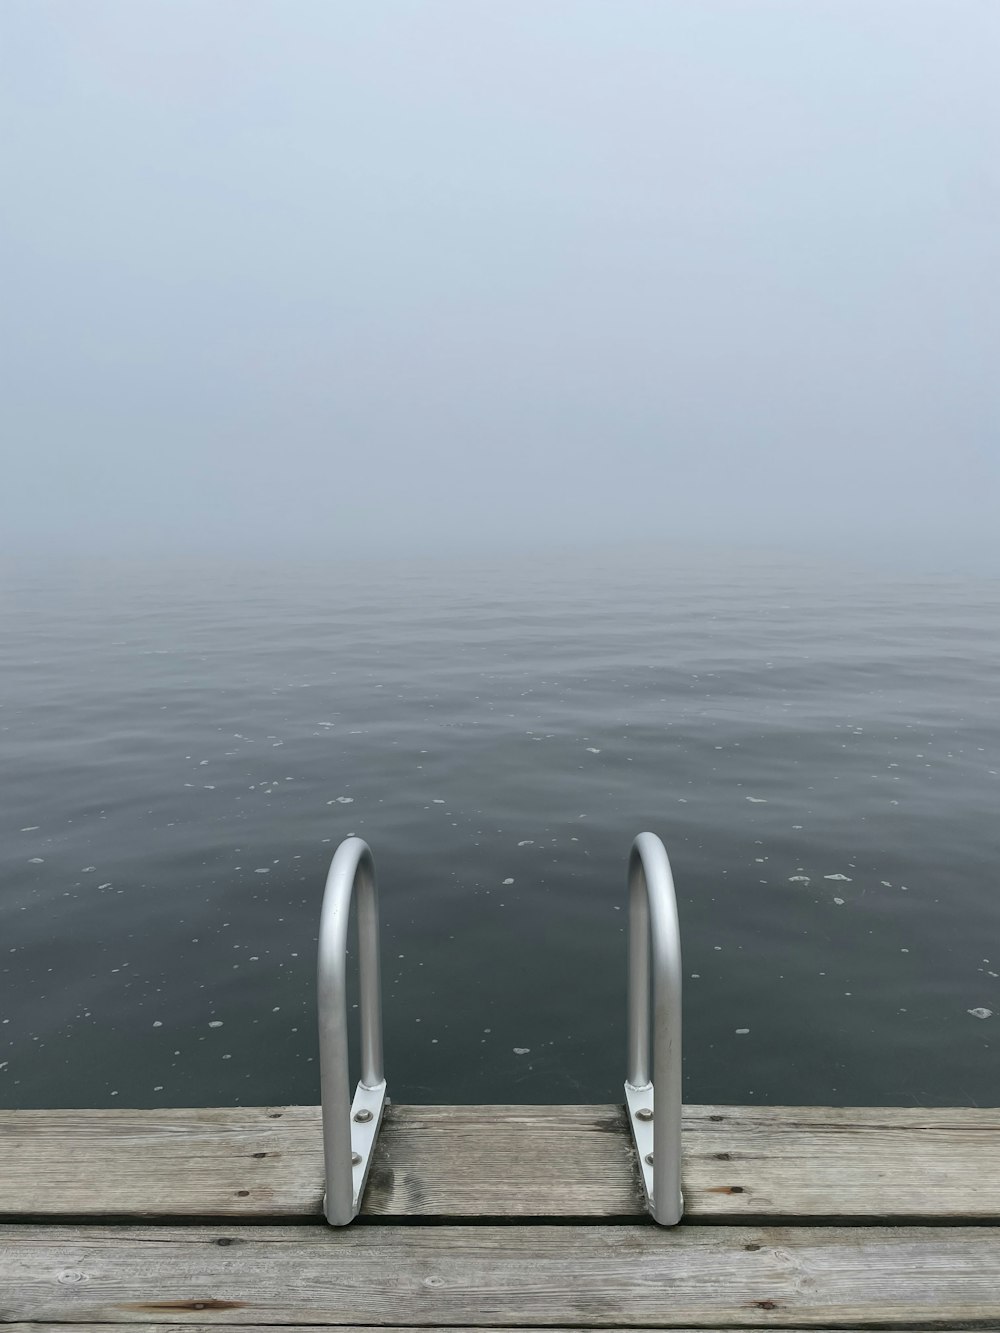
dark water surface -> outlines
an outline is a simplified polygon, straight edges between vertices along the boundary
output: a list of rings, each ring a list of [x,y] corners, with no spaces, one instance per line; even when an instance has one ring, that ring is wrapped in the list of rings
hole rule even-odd
[[[487,566],[144,569],[7,574],[1,605],[0,1102],[13,1107],[316,1102],[315,941],[324,874],[337,841],[356,832],[374,847],[382,895],[386,1060],[395,1101],[620,1101],[624,1072],[626,859],[632,835],[648,827],[663,836],[675,868],[684,944],[686,1099],[693,1102],[992,1104],[1000,1093],[1000,713],[1000,600],[997,582],[811,570],[737,556],[690,560],[649,552]]]

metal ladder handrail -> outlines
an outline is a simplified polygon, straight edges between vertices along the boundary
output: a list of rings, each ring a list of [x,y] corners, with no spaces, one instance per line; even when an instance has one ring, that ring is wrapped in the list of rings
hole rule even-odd
[[[377,882],[372,851],[361,838],[351,837],[342,842],[334,854],[325,885],[319,932],[318,963],[318,1004],[321,1092],[325,1177],[324,1215],[330,1225],[347,1225],[358,1213],[386,1100],[386,1086],[383,1063]],[[346,963],[349,916],[355,889],[358,893],[358,926],[360,974],[361,1078],[351,1099],[348,1051]]]
[[[629,906],[628,985],[628,1061],[625,1087],[626,1103],[649,1208],[655,1220],[662,1225],[675,1225],[682,1217],[681,1161],[682,1074],[681,1029],[682,980],[680,938],[675,889],[668,856],[661,840],[654,833],[642,832],[633,841],[628,868]],[[650,991],[651,969],[653,997],[652,1046],[653,1065],[650,1069]]]

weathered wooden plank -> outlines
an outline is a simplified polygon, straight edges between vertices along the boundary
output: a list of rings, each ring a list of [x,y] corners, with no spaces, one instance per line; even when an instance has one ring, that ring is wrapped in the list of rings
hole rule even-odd
[[[0,1213],[5,1215],[122,1216],[320,1216],[323,1180],[319,1109],[310,1107],[256,1107],[138,1110],[48,1110],[0,1111]]]
[[[317,1226],[71,1228],[25,1225],[0,1227],[0,1316],[5,1322],[227,1324],[478,1326],[808,1327],[876,1323],[883,1327],[913,1322],[984,1327],[1000,1319],[1000,1229],[988,1227],[681,1227],[668,1231],[652,1226],[365,1226],[333,1230]]]
[[[978,1109],[694,1107],[684,1114],[684,1188],[688,1219],[843,1218],[1000,1221],[1000,1111]],[[290,1107],[138,1111],[0,1111],[0,1213],[11,1216],[185,1216],[302,1219],[321,1215],[322,1159],[318,1108]],[[623,1107],[391,1107],[386,1116],[363,1208],[369,1217],[640,1217],[644,1210]]]
[[[698,1107],[685,1108],[683,1145],[685,1196],[691,1195],[691,1217],[740,1220],[751,1217],[903,1219],[1000,1221],[1000,1110],[977,1108],[926,1109],[890,1108]]]
[[[107,1333],[107,1324],[64,1324],[19,1322],[4,1325],[4,1333],[73,1333]],[[191,1322],[182,1324],[115,1324],[116,1333],[211,1333],[218,1325]],[[369,1325],[337,1325],[338,1333],[381,1333],[385,1326]],[[226,1324],[227,1333],[247,1333],[267,1326],[258,1324]],[[318,1333],[314,1325],[282,1325],[282,1333]],[[546,1333],[582,1333],[586,1325],[577,1324],[571,1327],[549,1328]],[[478,1326],[447,1326],[447,1333],[479,1333]],[[417,1333],[418,1325],[401,1326],[393,1325],[394,1333]],[[523,1333],[514,1326],[502,1327],[493,1326],[491,1333]],[[631,1329],[620,1325],[616,1327],[605,1327],[602,1333],[631,1333]],[[963,1330],[939,1328],[935,1323],[934,1333],[965,1333],[968,1325]],[[703,1329],[679,1329],[671,1326],[670,1333],[704,1333]],[[899,1325],[893,1333],[918,1333],[915,1326],[908,1328]],[[840,1329],[838,1333],[864,1333],[863,1329]],[[743,1329],[729,1328],[728,1333],[748,1333],[745,1325]],[[785,1329],[783,1333],[807,1333],[804,1329]],[[419,1328],[419,1333],[428,1333],[428,1326]],[[647,1326],[649,1333],[656,1332]],[[925,1333],[925,1328],[918,1332]]]
[[[320,1217],[322,1211],[323,1171],[319,1108],[307,1107],[141,1111],[0,1111],[0,1211],[3,1215]],[[562,1216],[641,1215],[643,1210],[622,1108],[526,1107],[389,1107],[383,1125],[365,1199],[365,1213],[384,1216]]]
[[[364,1201],[365,1215],[383,1217],[417,1216],[574,1217],[644,1216],[646,1210],[623,1107],[487,1107],[399,1107],[379,1144]]]

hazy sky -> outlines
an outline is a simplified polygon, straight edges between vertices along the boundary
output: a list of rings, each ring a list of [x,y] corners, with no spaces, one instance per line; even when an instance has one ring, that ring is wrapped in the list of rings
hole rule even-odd
[[[74,550],[390,550],[679,536],[852,546],[924,544],[959,554],[1000,545],[1000,5],[996,0],[250,0],[4,0],[0,9],[0,335],[2,341],[0,545],[9,551]]]

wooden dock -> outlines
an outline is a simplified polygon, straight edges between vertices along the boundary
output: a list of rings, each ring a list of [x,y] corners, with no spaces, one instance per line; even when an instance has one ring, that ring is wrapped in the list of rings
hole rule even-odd
[[[331,1229],[322,1220],[323,1165],[319,1108],[0,1112],[0,1318],[20,1333],[53,1333],[69,1324],[91,1333],[106,1323],[169,1331],[225,1325],[233,1332],[277,1324],[288,1330],[463,1329],[1000,1329],[1000,1110],[955,1110],[685,1107],[683,1129],[685,1219],[676,1229],[660,1229],[648,1217],[622,1107],[389,1107],[379,1140],[361,1215],[349,1228]]]

